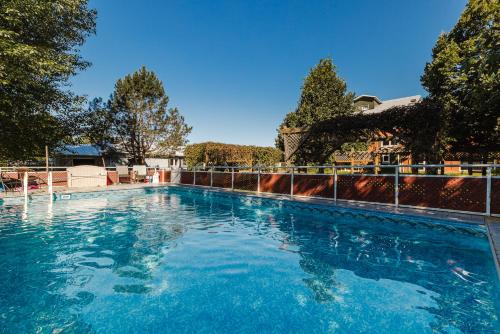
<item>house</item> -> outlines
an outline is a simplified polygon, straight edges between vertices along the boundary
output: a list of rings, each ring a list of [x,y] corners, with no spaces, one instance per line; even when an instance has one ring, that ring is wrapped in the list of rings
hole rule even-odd
[[[65,167],[83,165],[88,165],[112,167],[119,165],[128,165],[127,161],[123,154],[117,154],[113,157],[107,156],[99,146],[84,144],[82,145],[66,145],[55,152],[55,165]],[[177,150],[172,150],[171,153],[155,158],[145,158],[147,167],[153,167],[165,169],[184,167],[186,166],[184,158],[184,149],[183,147]]]
[[[395,141],[390,133],[376,132],[369,143],[367,151],[361,152],[351,152],[335,154],[334,158],[337,164],[354,165],[359,165],[374,164],[379,165],[388,164],[412,164],[411,155],[404,147]],[[354,104],[357,111],[366,114],[380,113],[393,107],[412,105],[422,100],[421,96],[417,95],[382,101],[377,96],[369,95],[359,95],[354,100]]]
[[[67,145],[55,151],[55,160],[54,162],[56,166],[61,166],[65,167],[74,166],[84,165],[105,166],[115,166],[115,161],[110,157],[105,157],[101,148],[96,145],[84,144],[82,145]]]
[[[390,133],[379,132],[373,133],[367,151],[361,152],[351,152],[335,154],[334,158],[337,164],[352,165],[359,164],[357,165],[373,164],[377,165],[392,164],[408,165],[413,164],[425,163],[425,161],[414,161],[410,152],[401,144],[396,141]],[[354,100],[354,104],[359,113],[370,114],[379,113],[397,106],[408,106],[420,102],[422,99],[420,95],[411,96],[382,101],[377,96],[369,95],[359,95]],[[453,153],[449,153],[444,156],[443,164],[463,164],[482,163],[481,159],[464,153],[457,152]],[[472,172],[457,166],[455,167],[445,167],[445,173],[457,173]],[[487,161],[496,162],[500,157],[500,152],[490,154]]]
[[[186,167],[184,155],[184,147],[182,147],[177,150],[172,150],[167,156],[161,157],[155,158],[157,157],[146,158],[146,163],[148,167],[159,168],[163,169],[178,168],[182,168]]]

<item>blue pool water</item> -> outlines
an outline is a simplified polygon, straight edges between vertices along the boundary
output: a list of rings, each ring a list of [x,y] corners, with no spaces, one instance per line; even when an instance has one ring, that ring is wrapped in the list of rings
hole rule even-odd
[[[179,188],[157,188],[126,191],[75,195],[71,200],[35,200],[27,205],[0,205],[0,333],[415,333],[494,333],[499,331],[500,288],[487,238],[482,229],[443,224],[434,225],[409,217],[404,219],[349,211],[337,212],[329,208]]]

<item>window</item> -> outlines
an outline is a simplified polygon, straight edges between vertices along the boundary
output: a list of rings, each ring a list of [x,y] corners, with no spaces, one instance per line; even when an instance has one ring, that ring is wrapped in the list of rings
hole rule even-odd
[[[383,154],[382,157],[382,163],[388,164],[389,162],[390,164],[390,155],[388,154]]]
[[[369,109],[369,106],[367,105],[361,105],[360,108],[361,111],[365,111]]]
[[[392,141],[387,139],[385,139],[381,141],[381,146],[390,146],[392,145]]]

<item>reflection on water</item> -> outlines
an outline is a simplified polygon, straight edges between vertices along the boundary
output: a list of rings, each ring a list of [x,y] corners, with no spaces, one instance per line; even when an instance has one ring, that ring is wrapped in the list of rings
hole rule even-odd
[[[349,214],[325,214],[266,201],[260,203],[245,197],[221,196],[205,192],[170,189],[126,192],[64,201],[35,202],[25,205],[0,207],[0,324],[0,332],[13,333],[36,332],[48,333],[199,332],[339,332],[480,333],[498,330],[499,286],[487,240],[472,234],[405,224]]]

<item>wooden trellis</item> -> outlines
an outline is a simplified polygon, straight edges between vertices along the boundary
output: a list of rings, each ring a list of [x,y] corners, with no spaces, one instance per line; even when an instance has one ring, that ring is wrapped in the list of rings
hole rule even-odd
[[[285,160],[287,163],[290,159],[297,151],[309,136],[310,133],[309,128],[287,128],[285,127],[280,130],[284,141]]]

